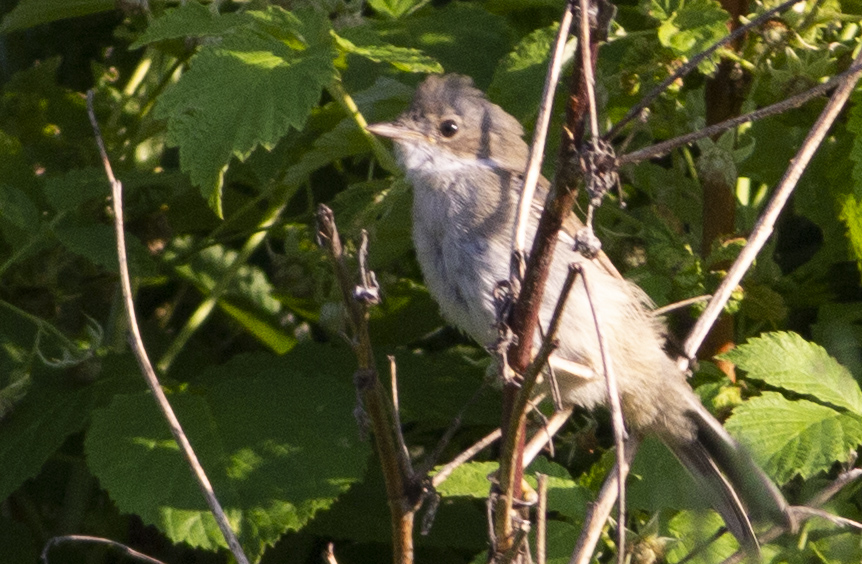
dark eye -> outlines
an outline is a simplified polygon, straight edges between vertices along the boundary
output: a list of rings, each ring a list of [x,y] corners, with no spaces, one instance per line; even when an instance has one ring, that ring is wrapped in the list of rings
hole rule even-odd
[[[446,120],[440,123],[439,130],[444,137],[449,138],[453,137],[457,133],[459,129],[458,125],[455,121],[450,119],[451,120]]]

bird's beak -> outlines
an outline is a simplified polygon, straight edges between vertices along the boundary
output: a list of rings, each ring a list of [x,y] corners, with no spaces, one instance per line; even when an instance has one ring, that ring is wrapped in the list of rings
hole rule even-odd
[[[424,139],[423,135],[417,131],[406,126],[396,121],[397,122],[384,122],[366,125],[366,130],[374,134],[384,137],[390,138],[397,141],[415,141]]]

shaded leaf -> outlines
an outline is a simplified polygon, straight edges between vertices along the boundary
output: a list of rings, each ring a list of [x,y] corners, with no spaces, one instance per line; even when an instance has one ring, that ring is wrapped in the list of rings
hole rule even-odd
[[[235,521],[243,545],[253,562],[287,530],[299,530],[321,509],[326,508],[364,474],[370,447],[358,439],[352,414],[356,396],[350,376],[354,368],[352,356],[332,347],[307,344],[282,357],[262,354],[235,357],[225,365],[208,371],[204,379],[213,383],[207,389],[174,393],[169,397],[228,515]],[[96,414],[85,444],[91,468],[122,511],[137,513],[145,523],[156,525],[174,541],[210,549],[221,547],[224,542],[190,472],[149,394],[121,396]]]
[[[222,14],[211,9],[196,1],[183,2],[179,7],[167,10],[159,17],[150,22],[146,30],[129,48],[135,49],[154,42],[169,39],[178,39],[221,34],[252,21],[245,13],[226,13]]]
[[[0,218],[9,222],[21,229],[34,233],[39,230],[39,223],[40,215],[38,210],[30,198],[24,192],[19,189],[0,183]]]
[[[23,0],[16,5],[14,9],[5,16],[0,24],[0,33],[6,33],[39,25],[63,19],[114,10],[116,6],[115,0]]]

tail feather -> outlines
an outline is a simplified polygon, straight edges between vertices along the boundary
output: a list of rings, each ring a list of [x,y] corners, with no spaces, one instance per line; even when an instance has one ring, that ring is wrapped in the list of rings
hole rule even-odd
[[[753,555],[759,554],[759,544],[754,533],[749,517],[783,525],[790,530],[795,530],[796,524],[785,499],[777,487],[756,464],[742,446],[737,443],[717,420],[698,401],[692,401],[688,414],[698,433],[694,441],[676,442],[668,440],[668,446],[693,476],[708,497],[711,504],[722,517],[731,533],[735,536],[744,550]]]
[[[710,504],[722,517],[728,529],[740,543],[740,547],[748,554],[760,556],[759,544],[746,511],[735,489],[728,480],[721,472],[714,459],[702,444],[696,441],[694,442],[673,444],[668,442],[669,448],[691,474],[700,488],[707,497]]]

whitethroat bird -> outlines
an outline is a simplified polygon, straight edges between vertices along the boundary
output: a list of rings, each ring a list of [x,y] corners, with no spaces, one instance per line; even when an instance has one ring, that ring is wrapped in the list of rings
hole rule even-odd
[[[400,164],[414,188],[413,237],[417,256],[429,291],[441,307],[444,317],[487,347],[497,338],[495,310],[492,294],[498,281],[508,279],[516,210],[528,154],[521,124],[474,87],[471,79],[460,74],[428,77],[418,88],[410,107],[394,121],[369,125],[368,131],[394,140]],[[795,528],[784,496],[715,418],[703,407],[674,361],[664,351],[666,336],[662,321],[652,314],[650,301],[639,287],[621,278],[604,255],[592,261],[573,250],[574,236],[583,225],[573,214],[558,237],[540,315],[540,324],[547,328],[571,263],[579,263],[591,283],[593,305],[598,311],[619,386],[623,415],[630,432],[657,435],[687,468],[746,552],[759,555],[759,547],[749,516]],[[559,344],[550,361],[564,403],[591,408],[608,402],[607,389],[594,319],[582,282],[576,282],[568,299],[557,336]],[[549,183],[541,178],[529,220],[528,239],[533,239]]]

